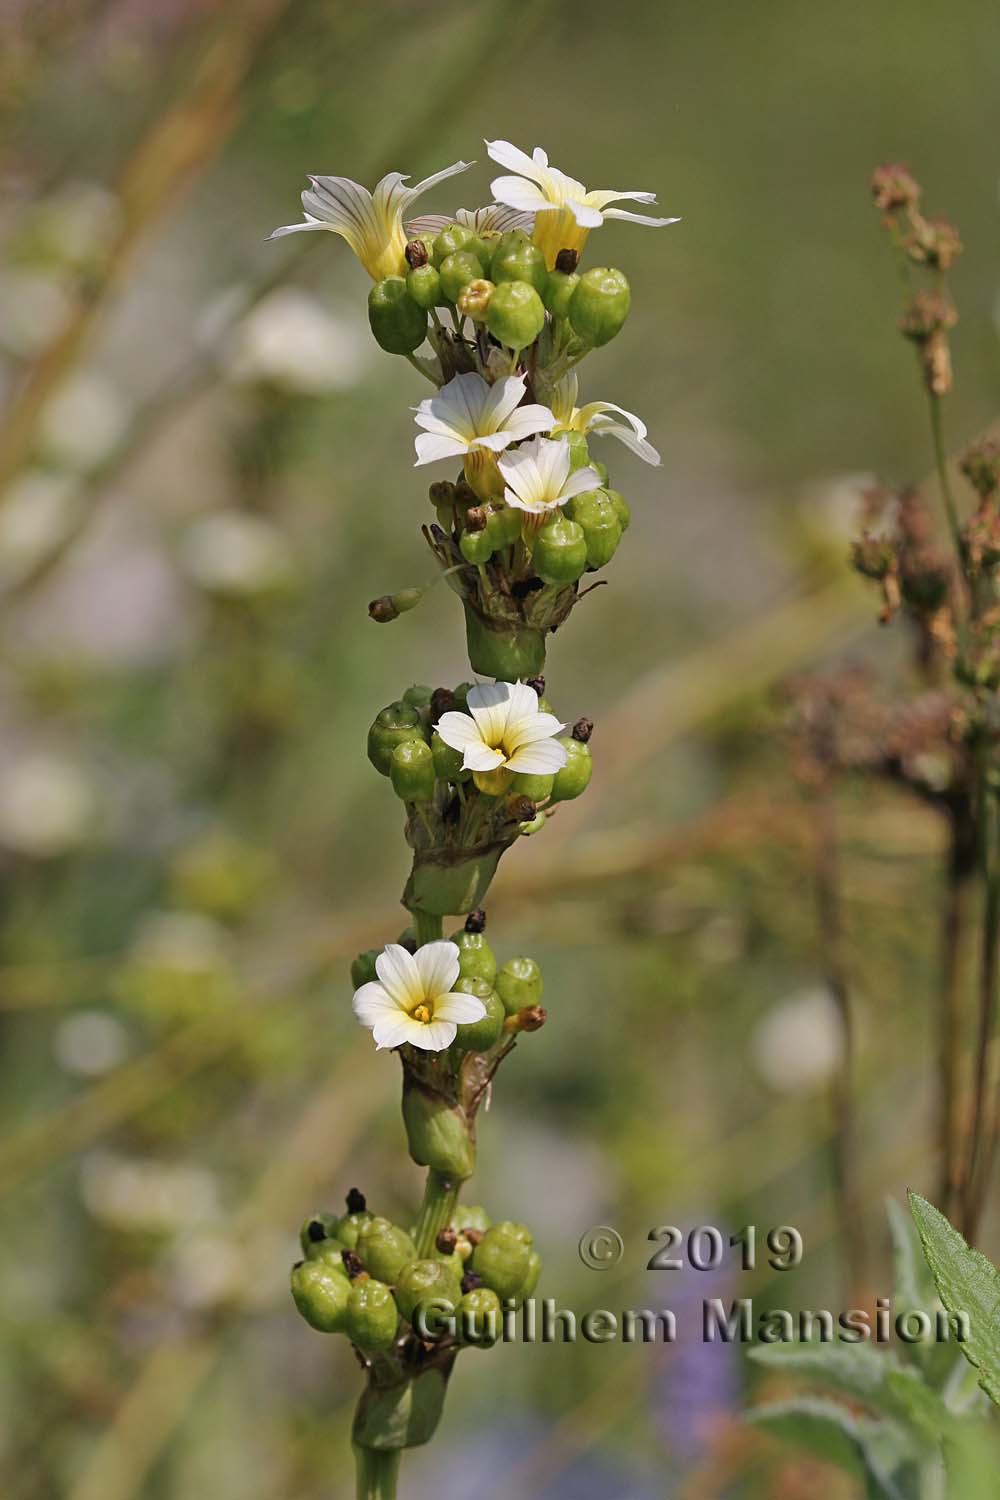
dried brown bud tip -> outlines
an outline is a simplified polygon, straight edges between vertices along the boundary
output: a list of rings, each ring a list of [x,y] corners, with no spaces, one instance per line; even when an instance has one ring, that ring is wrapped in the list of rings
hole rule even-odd
[[[561,273],[569,275],[575,272],[579,264],[580,256],[576,249],[564,248],[558,252],[555,263],[555,269]]]
[[[429,257],[426,246],[421,240],[412,240],[406,244],[404,254],[408,265],[412,270],[421,267],[428,263]]]
[[[464,509],[478,504],[478,498],[468,482],[462,478],[454,487],[454,503]]]
[[[982,500],[989,500],[1000,488],[1000,443],[988,439],[971,447],[960,460],[959,468],[970,484]]]
[[[508,799],[505,809],[506,815],[513,821],[518,823],[530,821],[535,817],[537,809],[534,800],[522,794],[515,794]]]
[[[466,931],[470,933],[481,933],[485,931],[487,923],[487,918],[485,910],[481,908],[476,908],[468,913],[464,926]]]
[[[958,320],[958,315],[953,305],[941,294],[933,292],[921,292],[916,295],[900,321],[900,327],[904,336],[918,342],[924,342],[937,333],[954,327]]]
[[[359,1256],[353,1250],[343,1249],[341,1255],[344,1266],[348,1276],[352,1281],[367,1275],[363,1264]]]
[[[480,1288],[483,1284],[482,1277],[471,1271],[465,1273],[462,1278],[461,1287],[463,1294]]]
[[[484,1237],[484,1231],[468,1226],[461,1229],[461,1234],[474,1249]]]
[[[429,486],[429,500],[436,506],[445,506],[454,504],[455,494],[455,485],[450,481],[436,481]]]
[[[889,213],[900,208],[915,207],[920,200],[921,188],[907,168],[897,163],[886,163],[876,168],[871,181],[871,189],[876,205],[881,212]]]
[[[415,954],[417,950],[417,944],[415,936],[409,935],[405,935],[400,939],[400,944],[408,953]]]
[[[545,693],[546,682],[544,676],[537,676],[526,680],[526,684],[534,690],[541,698]]]
[[[430,703],[430,714],[431,722],[436,724],[443,714],[454,710],[456,705],[454,695],[450,689],[443,687],[437,687],[432,693]]]
[[[481,505],[475,505],[470,507],[466,513],[465,520],[466,529],[472,532],[480,532],[486,528],[488,516],[486,508]]]
[[[307,1233],[309,1240],[313,1243],[318,1243],[326,1238],[326,1230],[322,1221],[317,1219],[312,1219],[308,1226]]]
[[[504,1024],[504,1030],[510,1034],[516,1034],[522,1032],[533,1032],[539,1030],[547,1021],[547,1012],[544,1007],[537,1005],[532,1005],[521,1010],[508,1017]]]
[[[399,612],[391,595],[386,595],[371,601],[368,607],[369,617],[380,623],[386,623],[399,617]]]
[[[455,1249],[458,1238],[456,1229],[446,1226],[438,1234],[435,1242],[437,1250],[442,1254],[451,1254]]]
[[[572,731],[572,737],[579,742],[584,744],[588,743],[592,735],[594,728],[594,722],[587,717],[583,717],[574,724]]]
[[[346,1197],[346,1207],[349,1214],[364,1212],[366,1209],[366,1197],[358,1188],[352,1187],[349,1191]]]

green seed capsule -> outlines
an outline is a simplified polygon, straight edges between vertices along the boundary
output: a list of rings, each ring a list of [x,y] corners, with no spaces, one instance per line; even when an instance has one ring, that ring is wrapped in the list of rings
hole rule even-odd
[[[453,690],[453,694],[456,709],[463,711],[467,711],[467,703],[468,695],[474,685],[472,682],[462,682]]]
[[[602,487],[606,489],[609,476],[609,472],[606,465],[601,460],[591,460],[591,465],[599,475]]]
[[[373,334],[380,346],[388,352],[404,355],[414,352],[425,339],[427,330],[427,311],[414,302],[402,277],[387,277],[372,288],[368,298],[369,321]]]
[[[545,309],[535,288],[523,281],[509,281],[497,286],[491,298],[486,321],[489,332],[503,344],[516,351],[530,346],[538,336],[545,324]]]
[[[569,306],[572,295],[581,278],[577,273],[566,273],[554,270],[548,273],[546,285],[542,293],[545,306],[554,318],[566,318],[569,314]]]
[[[363,1210],[344,1215],[335,1223],[335,1237],[349,1250],[356,1250],[358,1238],[361,1231],[373,1218],[372,1212]]]
[[[526,240],[522,242],[499,247],[493,256],[491,264],[491,279],[498,285],[513,282],[524,282],[531,286],[541,295],[546,291],[549,278],[544,255],[538,247]]]
[[[436,730],[432,733],[431,744],[435,775],[437,779],[454,783],[467,781],[471,777],[471,773],[463,769],[463,754],[447,745]]]
[[[426,1305],[433,1301],[449,1304],[452,1312],[456,1310],[461,1298],[461,1289],[453,1271],[439,1259],[414,1259],[402,1269],[396,1283],[396,1299],[399,1311],[406,1320],[412,1324],[421,1305]],[[428,1315],[428,1327],[432,1327],[433,1319]]]
[[[428,263],[409,271],[406,278],[406,288],[409,295],[419,308],[429,310],[440,305],[444,299],[439,272],[432,263]]]
[[[505,505],[488,507],[486,531],[493,544],[494,550],[513,545],[520,539],[522,527],[522,514],[518,509]]]
[[[482,1286],[465,1293],[459,1306],[458,1317],[458,1332],[462,1341],[474,1347],[489,1348],[497,1342],[502,1326],[502,1317],[500,1301],[495,1292],[486,1286]]]
[[[398,1311],[390,1286],[369,1277],[356,1280],[351,1286],[346,1308],[345,1331],[352,1342],[364,1351],[373,1353],[388,1349],[395,1341],[398,1323]]]
[[[550,796],[554,780],[554,774],[530,774],[516,773],[514,789],[517,794],[527,796],[536,804],[541,802]],[[547,709],[543,710],[540,702],[539,711],[551,711]]]
[[[542,974],[536,962],[529,957],[519,956],[508,960],[497,973],[495,987],[508,1014],[513,1014],[523,1009],[540,1003],[544,988]]]
[[[620,523],[623,533],[627,530],[631,520],[631,514],[630,509],[620,493],[612,489],[605,489],[614,507]]]
[[[596,489],[577,496],[574,501],[573,520],[582,527],[586,541],[588,567],[598,569],[606,565],[615,553],[622,536],[622,529],[614,504],[605,491]]]
[[[467,1229],[472,1229],[483,1233],[492,1226],[492,1220],[482,1205],[464,1205],[459,1204],[455,1209],[451,1219],[451,1226],[460,1232]]]
[[[442,261],[439,269],[441,288],[448,301],[454,303],[463,289],[471,282],[483,279],[483,269],[481,263],[469,252],[463,250],[448,256]]]
[[[468,977],[483,979],[491,986],[497,971],[497,961],[491,945],[483,932],[471,932],[463,929],[453,935],[451,939],[459,951],[460,976]]]
[[[351,1285],[345,1272],[320,1261],[308,1260],[298,1264],[291,1272],[291,1289],[293,1298],[301,1315],[315,1330],[330,1333],[343,1331],[347,1324],[347,1312],[351,1294]]]
[[[431,1167],[445,1175],[463,1180],[471,1175],[475,1165],[475,1146],[471,1137],[469,1124],[463,1112],[448,1105],[446,1099],[408,1080],[403,1089],[402,1111],[410,1155],[417,1164]]]
[[[337,1216],[318,1211],[306,1218],[300,1228],[299,1239],[303,1255],[308,1259],[318,1259],[325,1241],[335,1240],[338,1246],[342,1243],[336,1237]]]
[[[400,798],[407,802],[423,803],[432,800],[435,791],[436,779],[433,756],[430,746],[423,739],[407,741],[395,747],[390,764],[390,777],[393,789]]]
[[[506,1013],[503,1004],[488,980],[480,978],[468,977],[457,980],[453,988],[458,992],[469,994],[481,1000],[487,1013],[478,1021],[458,1025],[455,1045],[462,1050],[483,1052],[492,1047],[501,1036]]]
[[[438,269],[446,259],[452,255],[466,250],[477,237],[471,229],[459,224],[452,224],[439,231],[433,242],[432,258]]]
[[[500,1299],[519,1296],[529,1269],[531,1246],[511,1230],[507,1224],[501,1223],[488,1230],[476,1247],[470,1262],[471,1268]]]
[[[377,978],[375,966],[375,961],[378,955],[378,950],[370,949],[359,955],[352,961],[350,972],[352,987],[358,990],[364,983],[373,982]]]
[[[587,546],[583,530],[575,521],[560,518],[544,525],[538,533],[534,543],[532,559],[535,572],[545,582],[553,585],[572,583],[582,575],[587,563]]]
[[[566,442],[570,450],[570,466],[571,472],[591,464],[591,460],[586,437],[584,433],[575,430],[571,430],[559,435],[561,440]],[[572,516],[571,501],[566,505],[566,514]]]
[[[559,743],[563,745],[567,752],[567,762],[556,774],[553,787],[552,798],[553,803],[576,799],[586,788],[592,776],[592,760],[589,746],[569,736],[559,736]]]
[[[374,1217],[359,1233],[356,1250],[365,1268],[376,1280],[391,1283],[395,1282],[403,1266],[416,1257],[416,1248],[410,1236],[401,1228],[382,1217]]]
[[[477,531],[466,530],[462,532],[459,542],[460,551],[467,562],[477,565],[484,565],[493,554],[494,546],[487,527]]]
[[[419,711],[410,704],[401,700],[387,706],[378,714],[369,731],[367,745],[368,758],[376,769],[383,775],[389,776],[393,751],[399,745],[416,740],[422,741],[426,739],[426,730]]]
[[[627,280],[620,270],[599,266],[584,273],[570,298],[569,316],[574,332],[588,344],[599,347],[607,343],[619,332],[625,321],[630,307],[630,290]]]
[[[529,1256],[528,1269],[519,1294],[519,1300],[523,1300],[533,1295],[537,1287],[542,1268],[542,1261],[538,1252],[533,1250]]]

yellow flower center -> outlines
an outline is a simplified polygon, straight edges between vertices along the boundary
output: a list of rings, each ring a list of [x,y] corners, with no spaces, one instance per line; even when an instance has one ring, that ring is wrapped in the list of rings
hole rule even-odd
[[[412,1018],[424,1024],[430,1023],[433,1015],[431,1007],[425,1003],[421,1003],[416,1007],[412,1013]]]

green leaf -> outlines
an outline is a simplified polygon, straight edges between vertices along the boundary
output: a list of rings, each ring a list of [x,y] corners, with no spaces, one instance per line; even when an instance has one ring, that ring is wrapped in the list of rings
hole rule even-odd
[[[902,1423],[922,1443],[937,1442],[949,1424],[949,1414],[943,1402],[918,1374],[887,1352],[878,1352],[867,1344],[851,1345],[761,1346],[750,1351],[750,1358],[761,1364],[791,1374],[821,1381],[848,1395],[880,1414]]]
[[[910,1191],[908,1198],[924,1251],[942,1301],[950,1314],[966,1313],[969,1324],[968,1338],[958,1346],[980,1375],[980,1384],[994,1402],[1000,1406],[1000,1273],[984,1255],[968,1246],[961,1235],[936,1208],[916,1193]]]
[[[750,1411],[749,1418],[753,1423],[805,1449],[813,1455],[837,1466],[857,1479],[866,1479],[870,1494],[884,1500],[908,1500],[910,1486],[898,1483],[894,1475],[908,1457],[900,1445],[899,1434],[888,1424],[859,1417],[837,1402],[807,1396],[760,1406]]]

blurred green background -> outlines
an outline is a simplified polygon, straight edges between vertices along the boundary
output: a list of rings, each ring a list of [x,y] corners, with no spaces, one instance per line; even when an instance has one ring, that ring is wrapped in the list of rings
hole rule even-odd
[[[378,1209],[404,1217],[421,1191],[398,1122],[398,1070],[351,1021],[346,963],[357,949],[396,936],[406,860],[399,807],[363,756],[368,721],[411,682],[454,683],[467,675],[457,603],[443,588],[386,631],[365,618],[370,597],[427,579],[425,480],[410,471],[417,375],[373,346],[365,321],[366,275],[333,235],[264,243],[272,227],[295,221],[306,173],[426,175],[464,156],[478,165],[421,204],[421,212],[489,201],[484,135],[534,147],[589,185],[652,188],[675,228],[604,227],[600,255],[628,271],[634,310],[623,336],[584,365],[581,391],[639,412],[665,459],[659,471],[602,449],[635,519],[612,576],[550,648],[549,693],[561,718],[594,717],[597,773],[590,793],[504,864],[489,907],[499,954],[531,952],[545,967],[550,1024],[517,1050],[484,1123],[474,1198],[533,1225],[548,1265],[542,1291],[575,1308],[695,1305],[704,1294],[838,1308],[849,1273],[868,1295],[890,1290],[881,1195],[933,1189],[931,1001],[940,828],[933,815],[871,785],[846,788],[840,804],[848,962],[860,1016],[859,1135],[866,1222],[844,1223],[832,1190],[830,1084],[839,1042],[815,929],[811,815],[792,778],[773,688],[790,673],[854,654],[893,677],[900,648],[869,625],[874,605],[843,564],[863,476],[918,481],[930,466],[924,407],[910,351],[895,334],[899,289],[866,187],[878,160],[907,161],[963,236],[949,438],[961,445],[995,416],[1000,12],[984,0],[726,4],[340,3],[336,0],[23,0],[0,13],[0,389],[6,410],[0,441],[0,1064],[3,1332],[0,1490],[13,1500],[321,1499],[353,1492],[345,1441],[358,1378],[348,1354],[303,1326],[286,1292],[298,1221],[360,1184]],[[849,1496],[853,1492],[740,1423],[752,1379],[736,1350],[712,1358],[691,1338],[678,1348],[512,1348],[463,1356],[438,1440],[406,1461],[409,1496]],[[783,1276],[645,1272],[652,1226],[796,1224],[807,1245],[803,1268]],[[586,1271],[575,1246],[593,1223],[617,1225],[627,1250],[616,1272]],[[982,1244],[1000,1254],[995,1215]]]

